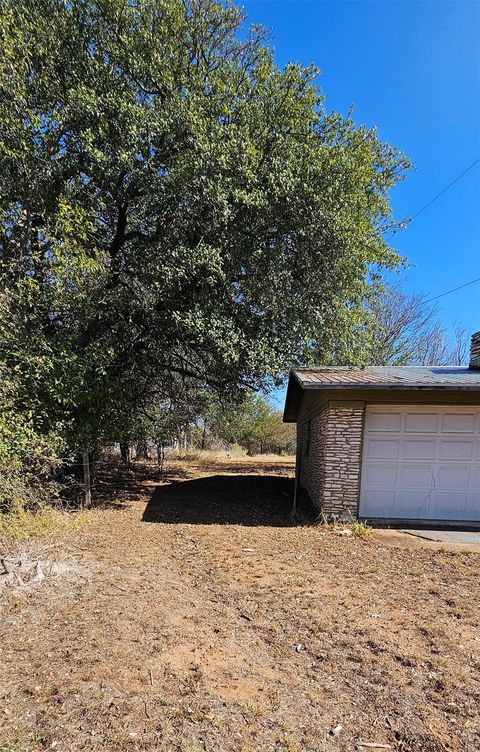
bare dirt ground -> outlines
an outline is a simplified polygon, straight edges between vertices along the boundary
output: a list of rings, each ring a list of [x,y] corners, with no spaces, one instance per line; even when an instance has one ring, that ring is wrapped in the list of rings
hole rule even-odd
[[[169,463],[166,482],[159,483],[155,466],[137,465],[114,491],[110,478],[105,478],[102,507],[92,511],[84,525],[51,545],[63,576],[46,576],[39,586],[15,597],[6,595],[0,608],[0,750],[11,752],[37,751],[178,752],[335,751],[389,749],[401,752],[479,751],[480,747],[480,707],[479,554],[443,550],[437,544],[423,545],[412,537],[412,545],[375,534],[368,540],[340,536],[332,528],[288,526],[293,464],[290,459],[227,459],[204,463]]]

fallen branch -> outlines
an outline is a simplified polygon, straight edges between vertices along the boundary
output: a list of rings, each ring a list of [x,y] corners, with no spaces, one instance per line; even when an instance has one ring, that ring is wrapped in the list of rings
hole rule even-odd
[[[10,561],[7,559],[3,558],[0,561],[5,571],[1,575],[5,578],[3,581],[4,584],[9,584],[15,582],[20,586],[24,584],[21,578],[18,573],[18,569],[15,565],[15,561]]]
[[[41,563],[37,561],[35,565],[35,573],[33,577],[26,583],[22,586],[27,589],[34,586],[43,580],[45,577],[44,573],[40,564]]]
[[[12,590],[13,594],[27,592],[45,579],[43,570],[39,561],[33,562],[26,561],[22,558],[15,560],[10,560],[3,557],[0,561],[3,567],[4,572],[0,574],[2,584],[13,586]],[[27,576],[34,570],[33,576],[28,579],[24,579]],[[25,576],[22,579],[21,573]]]

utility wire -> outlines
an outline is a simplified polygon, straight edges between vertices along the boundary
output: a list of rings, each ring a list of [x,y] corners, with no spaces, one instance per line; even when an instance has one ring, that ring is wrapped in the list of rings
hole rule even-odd
[[[415,219],[432,204],[446,192],[455,184],[465,175],[475,167],[480,161],[480,156],[471,164],[460,174],[454,178],[451,182],[415,213],[408,221],[409,224]],[[399,230],[397,229],[392,232],[386,239],[386,242],[393,237]]]
[[[475,283],[480,282],[480,277],[472,280],[464,284],[447,291],[421,302],[425,304],[433,301],[443,297],[461,289],[462,289]]]
[[[480,156],[460,174],[456,177],[443,189],[415,213],[409,220],[409,224],[447,191],[465,175],[477,165],[480,161]],[[424,304],[437,300],[452,293],[469,286],[480,281],[480,276],[464,284],[451,289],[421,302]],[[398,230],[395,230],[391,235],[386,238],[387,241],[395,235]]]
[[[415,219],[460,180],[480,162],[480,156],[461,173],[457,176],[444,188],[423,206],[408,220],[409,224]],[[424,304],[432,302],[459,290],[467,287],[480,281],[480,276],[464,284],[451,289],[438,295],[432,297],[422,302]],[[351,151],[353,152],[367,140],[373,132],[371,131],[367,131],[361,141],[354,146]],[[387,241],[393,237],[398,231],[398,229],[392,232],[385,240]]]
[[[442,190],[410,218],[410,222],[414,220],[417,217],[427,208],[435,201],[440,197],[451,187],[457,182],[466,174],[476,166],[480,161],[480,156],[468,167],[459,175],[455,178]]]

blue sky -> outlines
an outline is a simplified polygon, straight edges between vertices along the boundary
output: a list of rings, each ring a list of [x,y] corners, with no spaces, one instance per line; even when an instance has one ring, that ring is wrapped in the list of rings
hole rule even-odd
[[[392,193],[392,202],[397,218],[412,216],[480,155],[480,2],[348,1],[325,2],[314,0],[249,0],[243,3],[249,22],[265,24],[270,30],[277,63],[282,67],[289,61],[317,64],[322,72],[319,83],[327,97],[327,108],[345,113],[353,103],[356,123],[376,127],[381,138],[406,152],[415,168]],[[412,266],[406,271],[405,288],[433,296],[480,276],[480,163],[391,241],[399,252],[407,257]],[[458,321],[472,331],[480,329],[480,282],[439,300],[439,320],[449,329]]]

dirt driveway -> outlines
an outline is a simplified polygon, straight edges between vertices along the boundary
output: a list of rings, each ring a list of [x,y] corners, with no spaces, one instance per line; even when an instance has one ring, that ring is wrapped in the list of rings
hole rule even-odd
[[[61,576],[51,576],[25,596],[6,598],[0,611],[0,749],[6,752],[31,752],[35,750],[128,752],[141,751],[211,752],[396,750],[404,752],[478,751],[480,747],[480,706],[479,555],[396,545],[375,536],[366,541],[320,527],[290,527],[285,524],[292,484],[291,460],[228,460],[210,463],[169,464],[168,483],[159,485],[154,468],[139,467],[114,497],[109,486],[105,487],[105,508],[94,510],[83,527],[53,545],[56,556],[73,565]]]

